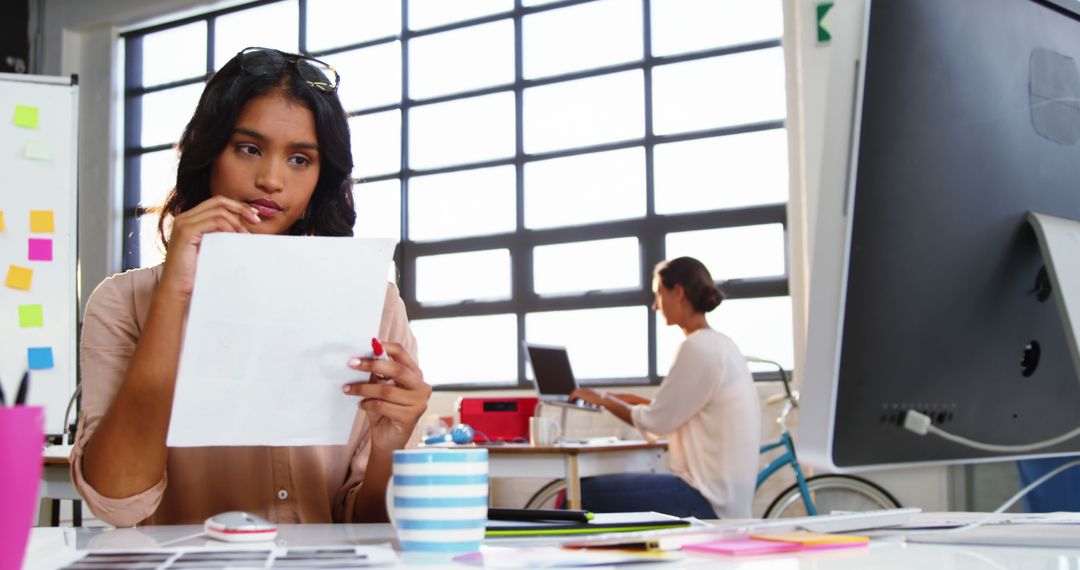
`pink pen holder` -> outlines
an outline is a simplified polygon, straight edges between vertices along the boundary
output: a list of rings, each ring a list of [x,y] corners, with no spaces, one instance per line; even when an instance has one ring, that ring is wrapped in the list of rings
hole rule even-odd
[[[20,568],[26,551],[27,542],[37,509],[41,474],[43,466],[44,424],[44,412],[41,407],[27,406],[0,407],[0,569]]]

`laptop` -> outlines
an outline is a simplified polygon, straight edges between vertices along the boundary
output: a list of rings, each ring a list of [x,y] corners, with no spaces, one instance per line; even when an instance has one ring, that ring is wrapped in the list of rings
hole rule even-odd
[[[578,386],[573,374],[565,347],[535,344],[523,342],[527,358],[532,368],[539,399],[543,404],[547,404],[599,412],[602,408],[583,401],[571,401],[570,395]]]

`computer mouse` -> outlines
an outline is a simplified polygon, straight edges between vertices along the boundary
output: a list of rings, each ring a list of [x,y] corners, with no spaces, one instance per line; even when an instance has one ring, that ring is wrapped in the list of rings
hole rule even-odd
[[[277,534],[277,529],[274,523],[256,515],[240,511],[231,511],[215,515],[207,519],[204,524],[205,532],[209,537],[230,542],[252,542],[273,540]]]

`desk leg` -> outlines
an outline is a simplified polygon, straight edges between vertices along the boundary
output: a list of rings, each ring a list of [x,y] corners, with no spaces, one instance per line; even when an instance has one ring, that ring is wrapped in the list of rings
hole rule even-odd
[[[53,512],[52,508],[54,501],[47,498],[39,498],[39,504],[37,526],[43,527],[52,526],[58,526],[58,517],[53,517]]]
[[[581,485],[577,455],[568,455],[566,458],[567,475],[566,479],[567,485],[569,509],[581,509]]]

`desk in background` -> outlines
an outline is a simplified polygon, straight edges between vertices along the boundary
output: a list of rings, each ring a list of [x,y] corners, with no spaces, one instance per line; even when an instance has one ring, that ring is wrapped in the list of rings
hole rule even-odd
[[[667,472],[666,452],[667,442],[650,443],[642,441],[624,441],[599,444],[580,444],[568,443],[550,446],[532,446],[528,444],[509,444],[485,446],[489,451],[489,475],[493,478],[539,478],[564,479],[567,484],[568,507],[572,509],[581,509],[581,478],[604,474],[628,472]]]
[[[60,518],[60,506],[62,501],[67,500],[72,501],[73,522],[74,526],[81,526],[82,522],[81,499],[70,479],[70,468],[69,457],[72,447],[68,445],[47,446],[44,453],[44,464],[41,477],[40,496],[41,500],[49,504],[43,504],[38,524],[58,526]]]

